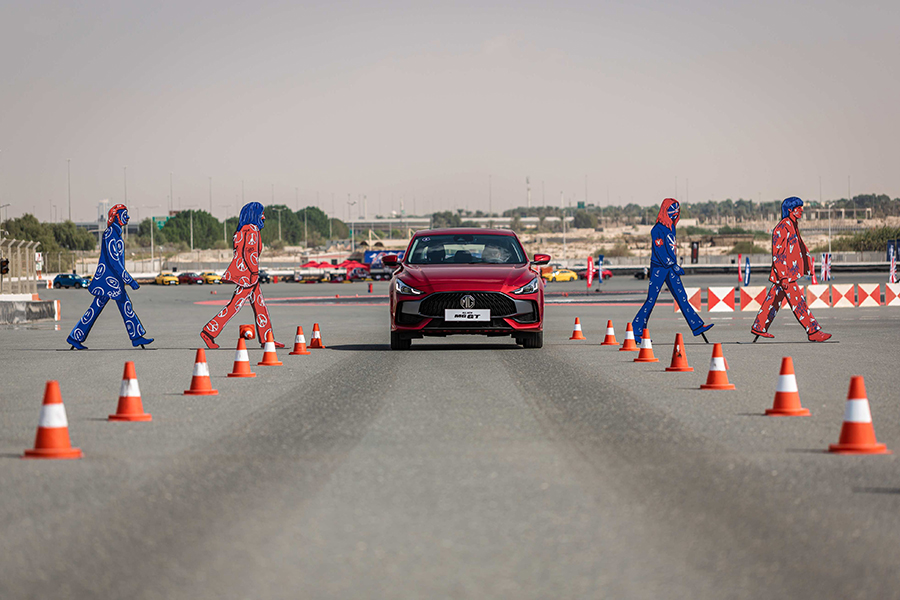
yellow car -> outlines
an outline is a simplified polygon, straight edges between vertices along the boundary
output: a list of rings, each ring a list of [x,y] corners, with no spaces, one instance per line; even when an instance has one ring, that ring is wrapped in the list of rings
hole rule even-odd
[[[158,285],[178,285],[179,281],[177,276],[170,272],[161,272],[156,276],[155,283]]]
[[[545,279],[549,282],[560,282],[578,280],[578,275],[574,271],[567,269],[558,269],[544,275]]]
[[[202,277],[205,284],[222,284],[221,276],[220,276],[214,272],[204,272],[199,275]]]

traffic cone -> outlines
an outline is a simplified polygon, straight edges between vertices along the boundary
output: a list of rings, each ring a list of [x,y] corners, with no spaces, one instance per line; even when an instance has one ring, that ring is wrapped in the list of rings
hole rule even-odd
[[[573,340],[584,340],[586,339],[582,332],[580,321],[578,317],[576,317],[572,336],[568,339]]]
[[[309,345],[309,349],[326,349],[322,341],[318,323],[315,323],[313,328],[312,337]]]
[[[846,402],[844,419],[838,443],[829,445],[829,452],[843,454],[887,454],[891,453],[885,445],[877,442],[873,426],[863,376],[852,376]]]
[[[116,414],[108,416],[108,421],[152,421],[152,416],[144,412],[138,382],[136,376],[134,364],[132,361],[126,361],[124,369],[123,378],[121,383]]]
[[[251,371],[247,349],[243,337],[240,337],[238,341],[232,372],[227,374],[228,377],[256,377],[256,374]]]
[[[642,334],[642,340],[638,357],[634,358],[634,362],[658,362],[658,359],[654,355],[652,348],[652,343],[649,334],[649,330],[645,327]]]
[[[295,338],[295,341],[293,349],[288,355],[308,355],[312,353],[308,351],[306,344],[305,338],[302,326],[298,326]]]
[[[693,367],[690,367],[686,358],[686,353],[681,332],[676,334],[671,363],[665,370],[669,372],[692,372],[694,371]]]
[[[613,325],[611,320],[608,320],[605,337],[601,345],[602,346],[610,345],[617,346],[618,344],[617,339],[616,341]]]
[[[255,339],[255,334],[253,325],[247,324],[242,324],[239,329],[239,336],[244,339]]]
[[[205,355],[205,349],[199,348],[196,353],[190,389],[184,391],[183,395],[218,395],[218,391],[212,388],[209,370]]]
[[[23,458],[68,459],[82,458],[83,454],[80,449],[71,447],[66,414],[61,398],[58,381],[52,380],[46,383],[42,407],[36,437],[34,449],[24,451]]]
[[[792,359],[791,357],[783,357],[777,386],[774,401],[773,408],[765,410],[766,415],[773,416],[810,416],[810,411],[802,407],[799,395]]]
[[[709,390],[732,390],[736,389],[734,385],[729,383],[726,370],[727,366],[722,350],[721,343],[715,343],[713,349],[707,380],[706,384],[701,384],[700,389]]]
[[[258,366],[280,366],[284,364],[278,360],[273,334],[270,329],[266,335],[266,339],[262,361],[258,362]]]
[[[619,349],[619,351],[638,351],[639,349],[636,344],[633,332],[632,324],[628,322],[626,328],[625,338],[622,345]]]

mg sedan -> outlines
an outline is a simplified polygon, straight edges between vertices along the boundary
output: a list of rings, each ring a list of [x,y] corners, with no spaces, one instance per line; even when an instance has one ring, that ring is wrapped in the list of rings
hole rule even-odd
[[[543,343],[544,284],[536,266],[549,263],[550,255],[537,254],[530,262],[519,240],[513,231],[472,228],[447,229],[419,231],[413,236],[401,261],[394,255],[383,256],[382,261],[387,267],[397,267],[390,285],[391,348],[395,350],[409,349],[413,339],[429,336],[463,335],[510,336],[519,344],[527,348],[541,348]]]

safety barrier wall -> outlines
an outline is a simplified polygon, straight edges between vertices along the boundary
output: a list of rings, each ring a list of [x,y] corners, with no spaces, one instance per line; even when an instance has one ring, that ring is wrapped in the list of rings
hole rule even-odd
[[[863,283],[857,284],[826,284],[799,286],[801,291],[805,295],[809,309],[869,307],[884,306],[900,306],[900,283],[896,284]],[[708,312],[755,312],[759,310],[768,292],[768,286],[749,286],[745,287],[706,287],[706,303]],[[702,288],[684,288],[691,304],[698,312],[703,308]],[[680,312],[678,304],[674,302],[674,312]],[[788,303],[784,299],[782,308]]]

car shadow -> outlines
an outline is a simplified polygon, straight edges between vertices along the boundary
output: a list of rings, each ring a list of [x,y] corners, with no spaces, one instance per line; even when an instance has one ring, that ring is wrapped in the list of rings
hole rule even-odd
[[[513,344],[413,344],[409,351],[451,351],[474,350],[503,350],[520,349],[519,345]],[[349,344],[347,345],[334,345],[328,346],[328,349],[342,351],[363,351],[390,352],[390,344]]]

